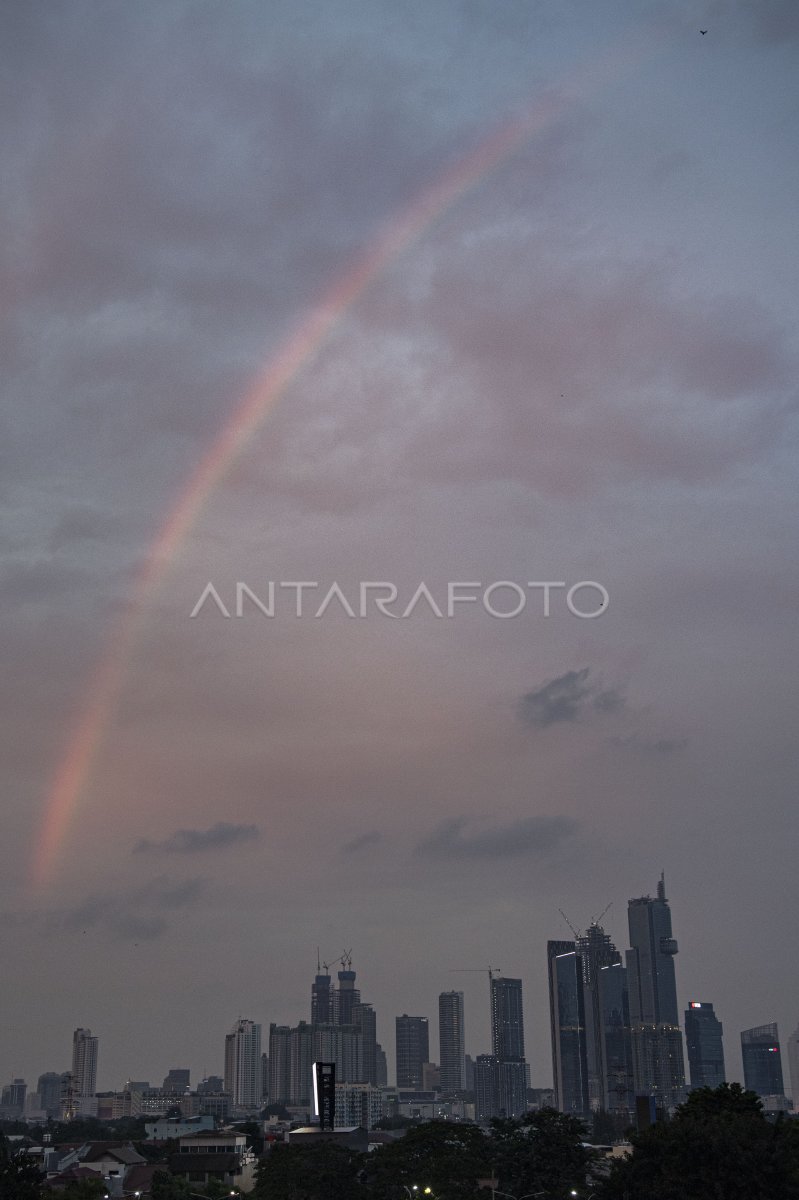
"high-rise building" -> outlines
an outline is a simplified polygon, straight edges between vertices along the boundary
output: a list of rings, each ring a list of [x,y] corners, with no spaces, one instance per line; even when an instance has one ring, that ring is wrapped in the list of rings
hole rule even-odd
[[[631,1112],[634,1106],[627,973],[621,961],[621,955],[597,921],[593,921],[584,934],[575,934],[575,941],[560,940],[548,942],[548,955],[553,1074],[556,1106],[564,1112],[583,1117],[598,1109],[622,1114]]]
[[[555,1105],[562,1112],[581,1117],[589,1112],[588,1076],[582,966],[580,955],[576,951],[574,942],[556,940],[547,942],[550,1009]]]
[[[379,1087],[385,1087],[388,1083],[387,1056],[385,1051],[382,1046],[378,1043],[375,1048],[376,1078],[376,1085]]]
[[[723,1026],[714,1013],[713,1004],[709,1002],[690,1001],[685,1012],[685,1033],[690,1076],[690,1084],[692,1089],[704,1087],[716,1088],[726,1081],[723,1047]]]
[[[787,1054],[789,1069],[789,1075],[794,1111],[799,1111],[799,1025],[789,1037],[787,1044]]]
[[[782,1098],[784,1094],[784,1085],[777,1023],[772,1023],[742,1031],[741,1036],[744,1082],[746,1089],[756,1092],[762,1098]]]
[[[329,1024],[334,1023],[334,1009],[333,1005],[334,993],[330,974],[322,971],[320,963],[312,986],[311,1007],[311,1024]]]
[[[171,1068],[164,1079],[162,1087],[165,1093],[181,1096],[185,1093],[190,1090],[190,1068]]]
[[[270,1102],[270,1091],[269,1058],[267,1053],[263,1052],[261,1056],[261,1092],[264,1103]]]
[[[492,1052],[495,1057],[502,1061],[524,1061],[525,1057],[522,991],[522,980],[493,975],[490,981]]]
[[[74,1031],[73,1038],[72,1075],[75,1094],[80,1097],[88,1097],[96,1095],[96,1079],[98,1055],[99,1039],[92,1036],[89,1029],[79,1028]]]
[[[270,1104],[286,1105],[289,1101],[290,1093],[291,1058],[290,1042],[291,1038],[291,1027],[286,1025],[280,1026],[272,1022],[269,1031],[269,1085],[268,1092]]]
[[[575,948],[580,957],[583,979],[589,1102],[591,1110],[628,1111],[632,1109],[632,1064],[629,1031],[629,1006],[626,970],[622,963],[622,956],[598,921],[594,919],[585,932],[576,938]],[[609,975],[603,974],[607,968],[620,968]]]
[[[498,1072],[498,1064],[496,1058],[492,1055],[478,1055],[473,1065],[475,1105],[475,1119],[479,1122],[487,1122],[499,1115]]]
[[[225,1071],[224,1080],[225,1090],[231,1094],[233,1107],[252,1111],[261,1105],[261,1026],[250,1020],[240,1018],[225,1039]]]
[[[39,1076],[36,1089],[40,1096],[42,1110],[46,1112],[48,1117],[57,1118],[60,1114],[62,1088],[64,1083],[64,1073],[48,1072]]]
[[[333,1019],[336,1024],[353,1025],[353,1010],[361,1001],[360,991],[355,987],[356,973],[351,967],[351,958],[346,954],[343,959],[343,969],[338,972],[338,988],[333,995]]]
[[[480,1110],[480,1119],[497,1116],[515,1118],[526,1112],[527,1075],[528,1071],[525,1057],[522,986],[522,980],[495,976],[489,971],[491,1019],[492,1055],[479,1056],[475,1069],[476,1108]]]
[[[599,967],[595,985],[598,998],[598,1025],[596,1033],[596,1058],[600,1103],[608,1112],[632,1113],[635,1108],[627,968],[619,962]]]
[[[377,1085],[377,1069],[376,1052],[377,1048],[376,1025],[376,1016],[375,1011],[371,1004],[360,1003],[354,1006],[352,1013],[354,1026],[360,1031],[361,1049],[361,1074],[362,1078],[352,1081],[342,1077],[339,1082],[362,1082]]]
[[[428,1021],[426,1017],[404,1015],[396,1017],[396,1079],[398,1088],[422,1090],[422,1065],[429,1061],[429,1040]]]
[[[21,1078],[14,1078],[10,1084],[4,1086],[0,1098],[0,1107],[3,1111],[5,1116],[10,1118],[21,1116],[24,1110],[26,1097],[27,1087],[26,1081]]]
[[[463,992],[450,991],[439,994],[439,1032],[441,1089],[443,1096],[451,1096],[465,1089],[465,1049],[464,996]]]
[[[629,932],[631,948],[626,954],[635,1094],[654,1097],[656,1102],[666,1109],[672,1109],[683,1100],[685,1089],[684,1056],[677,1001],[674,961],[678,946],[672,935],[671,915],[665,892],[664,875],[660,876],[656,899],[646,896],[629,900],[628,909]]]

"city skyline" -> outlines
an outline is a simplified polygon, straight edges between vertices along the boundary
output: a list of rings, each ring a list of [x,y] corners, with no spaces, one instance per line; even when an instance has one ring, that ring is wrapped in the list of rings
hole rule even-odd
[[[0,916],[8,991],[0,1031],[0,1069],[7,1080],[69,1069],[75,1027],[99,1036],[98,1087],[181,1065],[220,1075],[225,1036],[239,1016],[268,1028],[310,1021],[309,986],[315,972],[337,982],[351,952],[390,1064],[397,1014],[426,1014],[435,1048],[438,995],[463,989],[469,1055],[492,1048],[485,968],[522,981],[530,1077],[546,1084],[552,1068],[545,944],[595,919],[626,950],[628,898],[649,893],[665,868],[678,940],[678,1017],[692,997],[709,998],[725,1027],[728,1074],[741,1077],[739,1031],[770,1022],[794,1030],[799,979],[789,907],[774,900],[795,870],[797,747],[797,307],[795,120],[799,26],[796,3],[720,4],[700,23],[689,0],[439,0],[280,0],[206,5],[180,0],[34,2],[0,5],[3,123],[0,618],[0,736],[4,813]],[[400,620],[387,599],[393,589],[422,603]],[[232,616],[209,602],[191,616],[211,580]],[[359,998],[341,988],[340,1000],[354,1021]],[[281,601],[267,616],[270,581]]]
[[[691,1087],[735,1081],[726,1071],[721,1024],[711,1002],[688,1002],[682,1023],[672,1020],[678,1000],[673,964],[677,952],[662,872],[655,895],[631,898],[628,905],[630,940],[637,943],[624,957],[595,918],[583,934],[573,929],[574,939],[546,942],[550,1032],[555,1106],[580,1117],[599,1107],[632,1111],[634,1094],[653,1094],[671,1108]],[[266,1085],[272,1097],[293,1105],[309,1103],[312,1061],[337,1061],[341,1076],[350,1083],[377,1084],[377,1055],[387,1056],[378,1039],[378,1018],[372,1003],[362,1002],[351,950],[346,952],[336,986],[329,974],[320,975],[320,963],[310,985],[310,1023],[301,1015],[296,1026],[270,1023],[268,1038],[262,1041],[260,1023],[240,1018],[225,1036],[223,1079],[204,1069],[201,1078],[216,1080],[238,1105],[253,1108]],[[550,1087],[549,1079],[532,1077],[525,1056],[522,979],[503,976],[497,968],[473,969],[488,981],[489,1045],[468,1055],[479,1068],[476,1085],[486,1111],[505,1112],[498,1096],[513,1097],[524,1084],[513,1073],[515,1064],[523,1064],[529,1087]],[[71,1071],[42,1073],[47,1089],[57,1088],[75,1111],[91,1111],[81,1101],[110,1089],[95,1085],[100,1039],[81,1026],[73,1032]],[[393,1021],[397,1031],[392,1086],[423,1090],[424,1066],[432,1065],[430,1023],[426,1015],[398,1014]],[[741,1031],[742,1082],[762,1094],[760,1060],[773,1069],[768,1053],[780,1052],[776,1022]],[[438,1045],[446,1028],[456,1056],[464,1047],[465,993],[449,991],[438,994]],[[673,1057],[679,1040],[676,1065],[659,1066],[660,1048],[654,1046],[648,1068],[635,1063],[632,1041],[642,1013],[649,1016],[649,1037],[665,1025],[667,1036],[666,1058]],[[194,1069],[170,1067],[163,1082],[188,1080]],[[9,1095],[28,1086],[25,1076],[15,1076],[3,1089]],[[640,995],[631,1008],[628,997],[628,968],[632,965],[631,978]],[[795,1059],[796,1031],[788,1041],[788,1065]],[[674,1082],[664,1086],[663,1069]]]

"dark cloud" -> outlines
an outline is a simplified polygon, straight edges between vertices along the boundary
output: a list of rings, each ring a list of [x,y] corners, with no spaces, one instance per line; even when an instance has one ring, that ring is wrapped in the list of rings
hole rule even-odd
[[[57,914],[50,914],[46,923],[52,929],[84,933],[93,932],[104,933],[131,940],[154,940],[167,931],[168,923],[165,914],[189,907],[199,900],[206,888],[206,882],[199,877],[177,882],[158,876],[145,885],[115,893],[94,893],[73,908]]]
[[[613,714],[624,708],[626,702],[622,693],[616,688],[605,688],[589,681],[590,668],[586,667],[576,671],[570,671],[561,676],[549,681],[541,687],[524,695],[520,703],[520,715],[524,721],[538,728],[544,728],[560,722],[574,723],[592,710],[602,714]]]
[[[417,853],[423,856],[444,859],[482,859],[518,857],[546,852],[555,848],[563,841],[573,836],[577,828],[576,822],[566,816],[534,816],[502,825],[479,828],[474,832],[467,832],[468,818],[461,817],[445,822],[432,834],[417,845]]]
[[[344,844],[342,847],[342,854],[353,854],[377,845],[381,843],[383,839],[383,835],[376,831],[371,831],[358,836]]]
[[[260,835],[258,827],[253,824],[236,824],[225,822],[219,822],[205,830],[179,829],[162,841],[143,839],[136,843],[133,853],[159,852],[169,854],[192,854],[221,849],[244,842],[257,840]]]

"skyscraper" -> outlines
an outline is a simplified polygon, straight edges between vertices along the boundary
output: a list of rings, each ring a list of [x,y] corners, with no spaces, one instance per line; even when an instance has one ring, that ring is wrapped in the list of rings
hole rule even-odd
[[[231,1093],[233,1106],[240,1109],[251,1110],[259,1108],[261,1100],[261,1026],[249,1020],[239,1018],[225,1039],[225,1090]]]
[[[654,1096],[662,1106],[671,1110],[684,1099],[685,1076],[682,1037],[679,1025],[674,960],[678,947],[672,935],[671,916],[665,893],[664,875],[660,877],[656,899],[646,896],[629,900],[628,917],[631,949],[626,954],[628,977],[632,1052],[635,1089],[637,1094]]]
[[[79,1028],[74,1031],[72,1065],[73,1086],[76,1097],[90,1097],[96,1095],[96,1079],[99,1041],[97,1037],[92,1037],[90,1029]]]
[[[596,1036],[597,1049],[596,1054],[600,1103],[609,1112],[632,1113],[635,1105],[633,1082],[633,1074],[627,969],[619,962],[599,967],[595,985],[598,997],[598,1024]]]
[[[323,973],[319,964],[312,988],[311,1011],[311,1024],[328,1024],[334,1022],[333,1001],[333,989],[331,985],[331,977],[329,973]]]
[[[522,992],[522,980],[493,976],[490,981],[491,991],[491,1018],[492,1054],[501,1061],[524,1061],[525,1055]]]
[[[40,1096],[42,1109],[47,1113],[48,1117],[57,1118],[60,1114],[61,1093],[64,1081],[64,1073],[47,1072],[39,1076],[36,1089]]]
[[[377,1065],[376,1052],[377,1048],[376,1025],[376,1016],[375,1011],[371,1004],[359,1003],[353,1007],[352,1017],[355,1028],[360,1031],[361,1049],[361,1063],[360,1078],[356,1080],[350,1080],[343,1077],[338,1082],[363,1082],[377,1085]]]
[[[356,973],[352,968],[352,960],[348,954],[343,957],[343,969],[338,972],[338,988],[333,994],[334,1010],[333,1020],[339,1025],[353,1025],[353,1008],[361,1002],[360,991],[355,987]]]
[[[690,1075],[690,1084],[692,1089],[703,1087],[715,1088],[726,1081],[723,1047],[723,1025],[714,1014],[713,1003],[693,1001],[688,1004],[685,1014],[685,1032]]]
[[[428,1021],[426,1017],[404,1015],[396,1017],[396,1070],[397,1088],[422,1090],[422,1065],[429,1061],[429,1040]]]
[[[771,1023],[742,1031],[741,1040],[744,1080],[745,1087],[763,1098],[782,1098],[784,1094],[784,1085],[777,1023]]]
[[[270,1103],[284,1105],[289,1102],[291,1069],[291,1027],[272,1023],[269,1029],[269,1084],[268,1093]]]
[[[789,1075],[794,1112],[799,1111],[799,1025],[789,1037],[787,1045],[787,1054],[789,1069]]]
[[[464,993],[451,991],[439,994],[439,1029],[441,1089],[444,1096],[451,1096],[465,1088],[465,1038],[464,1015]]]
[[[576,952],[574,942],[556,940],[547,942],[549,990],[555,1103],[559,1111],[582,1117],[589,1112],[588,1078],[584,1003],[581,958]]]
[[[630,1113],[634,1105],[627,972],[621,961],[621,955],[598,922],[594,920],[584,934],[575,934],[575,941],[558,940],[548,942],[548,954],[553,1071],[556,1105],[561,1111],[582,1117],[597,1109],[621,1113]]]
[[[497,1111],[493,1115],[514,1118],[522,1115],[527,1110],[527,1068],[525,1052],[522,990],[522,980],[490,975],[490,987],[492,1054],[495,1063]]]

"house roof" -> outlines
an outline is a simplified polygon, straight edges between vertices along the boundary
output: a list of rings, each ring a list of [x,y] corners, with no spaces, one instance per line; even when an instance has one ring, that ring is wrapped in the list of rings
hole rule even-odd
[[[131,1166],[146,1163],[146,1159],[141,1155],[129,1144],[106,1145],[102,1143],[92,1144],[89,1152],[82,1156],[82,1161],[89,1162],[95,1162],[102,1159],[111,1158],[125,1165]]]

